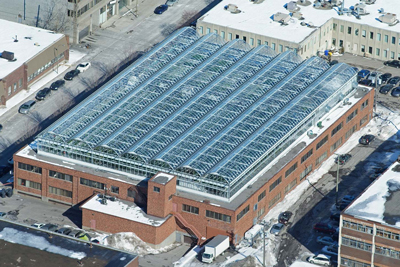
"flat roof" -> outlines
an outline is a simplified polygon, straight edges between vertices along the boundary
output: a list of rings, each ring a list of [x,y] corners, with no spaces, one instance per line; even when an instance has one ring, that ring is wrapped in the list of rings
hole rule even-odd
[[[376,222],[393,227],[400,228],[400,163],[395,162],[360,195],[352,203],[344,212],[345,214],[365,220]],[[399,154],[400,153],[394,153],[390,155],[392,162],[396,160]]]
[[[129,220],[138,222],[144,224],[155,226],[159,226],[163,224],[169,216],[165,218],[161,218],[149,215],[143,212],[142,209],[132,202],[124,201],[116,198],[114,202],[107,198],[106,204],[101,204],[102,198],[100,194],[91,198],[81,206],[82,209],[86,209],[113,216]]]
[[[366,10],[371,14],[362,16],[359,20],[353,15],[338,15],[337,7],[329,10],[321,9],[317,9],[313,7],[314,1],[307,1],[312,3],[307,6],[298,5],[304,21],[293,18],[289,21],[287,26],[283,26],[279,23],[274,21],[271,17],[278,12],[289,14],[289,11],[283,7],[290,0],[265,0],[258,4],[249,1],[237,0],[224,0],[217,5],[203,16],[199,19],[205,22],[255,34],[274,38],[291,42],[298,43],[307,38],[317,28],[312,28],[300,25],[301,22],[310,23],[317,27],[319,27],[326,23],[329,19],[334,18],[361,24],[372,26],[378,28],[396,32],[400,32],[400,24],[390,26],[377,20],[381,14],[377,10],[383,8],[385,12],[397,14],[400,19],[400,6],[397,0],[378,0],[376,4],[370,5],[366,5]],[[223,8],[229,4],[235,4],[242,13],[234,14]],[[355,5],[360,0],[345,0],[345,9]]]
[[[4,51],[13,52],[14,56],[17,60],[12,62],[0,57],[0,79],[4,78],[32,58],[63,37],[64,35],[40,28],[33,27],[18,23],[0,19],[1,36],[0,43],[0,54]],[[18,42],[14,42],[17,36]]]
[[[78,266],[78,260],[81,260],[84,266],[107,266],[124,267],[138,256],[130,253],[109,248],[95,244],[90,248],[87,243],[76,240],[54,233],[51,239],[46,232],[26,227],[6,221],[0,220],[0,241],[1,251],[0,264],[20,266],[41,266],[45,267],[62,266]]]

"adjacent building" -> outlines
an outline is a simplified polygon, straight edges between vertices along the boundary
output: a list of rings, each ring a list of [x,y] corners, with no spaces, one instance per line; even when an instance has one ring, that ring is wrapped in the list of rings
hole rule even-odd
[[[308,58],[332,47],[342,48],[344,52],[383,60],[400,59],[400,26],[398,18],[400,17],[400,7],[396,0],[381,0],[372,5],[364,4],[357,0],[349,0],[343,1],[343,6],[337,1],[302,1],[272,0],[256,1],[224,0],[198,20],[197,27],[198,32],[203,35],[212,32],[220,35],[224,40],[243,39],[253,47],[265,44],[269,45],[273,50],[280,53],[289,49],[294,51],[303,58]],[[328,2],[340,5],[332,7]],[[321,7],[318,2],[327,2]],[[368,3],[375,1],[364,1]]]
[[[305,60],[292,51],[277,53],[265,44],[254,48],[239,38],[226,43],[218,34],[200,35],[192,28],[181,28],[37,136],[34,146],[27,146],[14,156],[15,191],[47,200],[77,206],[82,209],[82,227],[113,233],[123,231],[135,232],[142,240],[155,247],[193,238],[199,243],[218,234],[229,235],[233,244],[237,244],[251,227],[259,222],[267,213],[326,159],[332,155],[351,135],[367,124],[372,117],[375,89],[357,87],[356,72],[352,67],[342,63],[331,66],[318,56]]]
[[[69,57],[69,52],[68,37],[63,34],[60,34],[38,28],[0,19],[0,23],[2,30],[2,41],[0,45],[0,105],[5,106],[8,99],[9,99],[22,90],[28,90],[31,84],[50,71],[54,71],[58,72],[58,65],[64,61],[68,61]]]
[[[400,266],[400,211],[399,207],[400,189],[400,164],[396,162],[388,168],[388,170],[378,178],[356,199],[352,203],[342,214],[340,222],[339,255],[340,266],[387,267]]]

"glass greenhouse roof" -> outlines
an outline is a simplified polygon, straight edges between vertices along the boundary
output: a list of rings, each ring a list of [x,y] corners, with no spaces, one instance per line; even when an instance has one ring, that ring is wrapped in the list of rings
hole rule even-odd
[[[331,67],[322,59],[316,57],[303,61],[295,52],[287,51],[278,55],[269,46],[260,46],[254,49],[239,39],[225,43],[216,33],[199,37],[192,28],[183,28],[170,36],[83,102],[48,128],[37,138],[39,150],[144,176],[150,176],[159,171],[169,172],[178,176],[178,185],[229,198],[237,191],[236,186],[250,179],[248,173],[270,153],[286,140],[293,131],[301,126],[321,107],[332,101],[332,96],[343,99],[350,91],[342,89],[357,73],[347,64],[338,64]]]

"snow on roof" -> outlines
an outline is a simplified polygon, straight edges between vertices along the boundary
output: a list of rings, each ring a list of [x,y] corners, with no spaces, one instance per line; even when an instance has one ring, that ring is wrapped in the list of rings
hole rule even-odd
[[[0,79],[5,77],[19,67],[52,44],[64,36],[63,34],[59,34],[43,29],[9,21],[0,19],[1,36],[0,43],[0,54],[4,51],[14,52],[14,57],[18,60],[11,62],[3,58],[0,58]],[[13,42],[17,36],[18,42]]]
[[[400,32],[400,23],[390,26],[377,20],[381,14],[377,10],[383,8],[385,12],[396,13],[400,18],[400,6],[397,0],[379,0],[376,4],[370,5],[366,5],[366,10],[371,14],[362,16],[359,20],[353,15],[345,15],[339,16],[337,12],[337,8],[328,10],[316,9],[313,5],[305,6],[297,5],[301,9],[297,12],[301,13],[304,20],[299,20],[295,18],[291,19],[286,26],[281,26],[281,24],[273,21],[273,15],[279,12],[289,14],[289,11],[284,8],[284,5],[290,2],[289,0],[265,0],[259,4],[255,4],[250,1],[236,0],[224,0],[212,9],[201,18],[204,22],[235,29],[260,35],[297,43],[302,41],[313,32],[317,28],[310,28],[306,26],[301,26],[300,22],[312,23],[314,26],[319,27],[326,23],[330,18],[335,18],[356,23],[369,25],[378,28],[385,29],[391,31]],[[223,8],[229,4],[236,4],[241,12],[236,14],[227,11]],[[345,7],[347,9],[359,2],[359,0],[345,0]]]
[[[398,202],[400,191],[400,163],[394,162],[385,173],[378,178],[346,209],[344,213],[361,219],[373,221],[392,226],[400,227],[400,209],[398,205],[399,201]],[[386,156],[393,158],[390,160],[395,161],[399,153],[393,153]]]
[[[101,204],[100,202],[101,198],[98,195],[93,197],[80,207],[83,209],[86,209],[95,211],[117,217],[137,222],[144,224],[155,226],[159,226],[163,224],[167,219],[157,218],[146,214],[137,206],[132,202],[128,204],[119,200],[112,201],[108,199],[106,204]]]
[[[161,172],[157,174],[156,175],[152,180],[157,183],[161,184],[165,184],[164,185],[170,181],[170,180],[174,178],[174,175],[172,175],[165,173]]]

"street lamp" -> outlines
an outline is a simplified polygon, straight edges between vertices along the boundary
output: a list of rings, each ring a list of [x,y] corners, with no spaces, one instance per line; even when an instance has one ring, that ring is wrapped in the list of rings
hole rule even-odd
[[[58,47],[62,46],[62,47],[66,46],[63,44],[61,44],[55,47],[54,48],[54,59],[56,59],[56,50],[57,52],[57,56],[58,54]],[[58,75],[58,69],[59,65],[58,62],[56,62],[57,66],[56,72]]]
[[[267,221],[264,221],[264,220],[259,223],[262,225],[263,225],[263,267],[266,267],[265,259],[266,259],[265,241],[266,235],[266,229],[267,225],[269,228],[269,223],[265,222]]]
[[[341,154],[333,153],[338,156],[337,161],[337,168],[336,183],[336,208],[338,205],[338,191],[339,177],[339,173],[340,157],[343,155]]]

